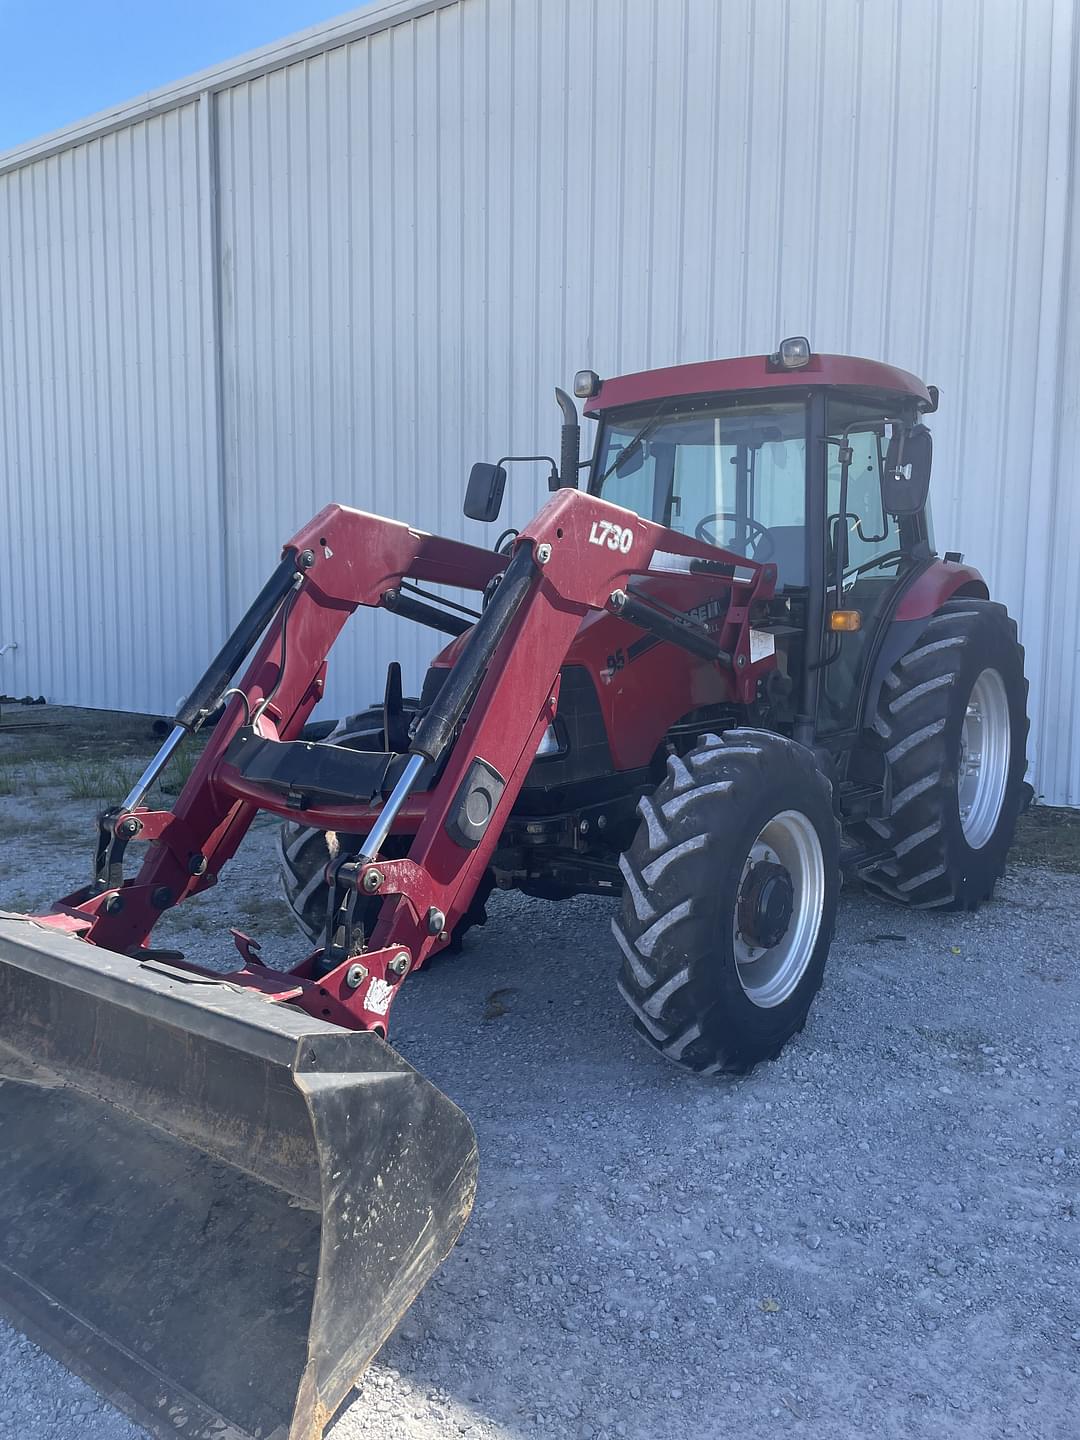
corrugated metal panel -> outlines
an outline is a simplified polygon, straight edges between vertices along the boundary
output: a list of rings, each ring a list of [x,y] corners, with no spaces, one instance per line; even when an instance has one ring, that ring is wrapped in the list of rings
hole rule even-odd
[[[1080,753],[1073,718],[1080,696],[1074,617],[1080,607],[1080,512],[1071,477],[1080,341],[1066,236],[1074,216],[1076,40],[1072,5],[991,0],[758,0],[462,0],[374,11],[201,81],[214,98],[220,293],[222,444],[228,611],[235,618],[295,524],[335,496],[453,534],[483,534],[459,516],[459,495],[470,460],[557,445],[551,387],[586,362],[607,373],[768,348],[780,334],[808,332],[817,347],[885,357],[941,385],[942,411],[935,419],[937,541],[967,551],[1017,616],[1028,648],[1041,790],[1051,800],[1080,804]],[[432,647],[428,638],[387,617],[359,618],[332,663],[330,705],[362,704],[378,689],[385,660],[400,654],[415,685]],[[510,518],[524,519],[542,496],[542,475],[516,471],[511,480]],[[182,690],[196,667],[175,656],[167,688]],[[200,310],[213,347],[214,304]]]
[[[1053,181],[1048,199],[1047,238],[1043,271],[1057,281],[1057,289],[1043,286],[1041,364],[1033,382],[1036,400],[1031,439],[1021,431],[1010,436],[1010,462],[1019,489],[1028,472],[1031,476],[1030,501],[1034,518],[1027,531],[1028,621],[1023,634],[1028,646],[1028,670],[1035,678],[1035,722],[1039,789],[1049,802],[1080,806],[1080,486],[1076,479],[1076,458],[1080,453],[1080,151],[1076,129],[1078,31],[1074,15],[1069,26],[1060,17],[1054,33],[1055,60],[1050,98],[1068,106],[1071,123],[1052,130],[1049,142],[1049,170]],[[1007,536],[1003,538],[1003,553],[1012,552]],[[1066,67],[1071,53],[1071,84]]]
[[[0,662],[0,686],[9,693],[44,692],[50,699],[89,706],[155,709],[170,706],[221,639],[223,614],[218,555],[220,524],[215,438],[206,403],[207,374],[214,371],[207,322],[201,223],[205,180],[199,166],[199,105],[193,103],[0,176],[0,455],[3,461],[4,562],[0,567],[0,643],[19,643]]]

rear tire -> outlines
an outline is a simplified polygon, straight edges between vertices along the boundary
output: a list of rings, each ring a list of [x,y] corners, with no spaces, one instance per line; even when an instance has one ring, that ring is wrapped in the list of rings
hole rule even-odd
[[[855,832],[873,843],[889,845],[894,856],[863,872],[866,882],[893,900],[918,907],[973,910],[990,897],[1003,871],[1024,796],[1028,723],[1022,647],[1018,644],[1016,626],[1002,604],[965,598],[948,602],[933,615],[915,646],[898,661],[884,681],[874,723],[875,747],[883,751],[892,777],[893,803],[889,818],[864,822]]]
[[[624,959],[618,987],[634,1013],[638,1031],[669,1060],[697,1073],[737,1075],[778,1054],[788,1039],[801,1029],[820,983],[833,932],[839,888],[839,842],[829,783],[806,748],[770,732],[746,729],[708,736],[687,757],[670,757],[665,780],[639,803],[642,825],[620,864],[625,882],[622,912],[612,927]]]

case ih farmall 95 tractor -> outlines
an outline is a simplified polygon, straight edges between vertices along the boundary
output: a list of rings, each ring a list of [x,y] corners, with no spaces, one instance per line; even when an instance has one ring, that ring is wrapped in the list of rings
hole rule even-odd
[[[857,872],[896,901],[971,909],[990,896],[1012,837],[1025,769],[1026,691],[1015,626],[975,570],[934,554],[927,503],[932,443],[921,417],[937,407],[936,391],[891,366],[813,353],[797,338],[772,356],[687,366],[606,380],[581,371],[574,387],[600,426],[585,489],[633,515],[593,510],[574,568],[583,578],[612,554],[619,572],[600,605],[586,613],[559,665],[558,706],[512,805],[499,807],[499,832],[471,904],[459,911],[454,937],[481,918],[492,884],[554,899],[582,892],[623,895],[613,928],[622,966],[619,986],[644,1037],[672,1060],[696,1071],[737,1073],[774,1054],[801,1025],[823,974],[842,869]],[[414,589],[400,588],[382,602],[460,635],[431,665],[420,700],[402,701],[394,673],[383,704],[340,722],[332,743],[364,750],[402,751],[469,641],[469,619],[419,609]],[[306,933],[317,941],[328,922],[327,863],[362,850],[364,833],[341,835],[308,825],[302,814],[282,828],[282,865],[287,897]],[[506,471],[475,467],[466,512],[479,520],[496,519]],[[578,417],[562,395],[565,417],[562,472],[552,469],[552,488],[577,488]],[[406,854],[422,812],[417,806],[387,841],[394,853]],[[477,806],[495,805],[501,779],[477,777]],[[653,547],[647,568],[635,563],[641,541]],[[370,925],[381,905],[369,899],[362,916]],[[556,521],[550,557],[564,540]]]
[[[556,899],[584,892],[622,896],[612,942],[621,991],[644,1038],[670,1060],[701,1074],[739,1074],[778,1051],[802,1025],[822,978],[845,868],[898,902],[971,909],[991,895],[1012,838],[1025,776],[1026,688],[1015,627],[975,569],[935,553],[927,507],[935,389],[883,363],[817,354],[796,338],[772,355],[691,365],[605,380],[581,371],[574,386],[599,430],[581,489],[577,411],[567,395],[552,497],[529,524],[486,550],[331,504],[286,545],[278,568],[179,713],[172,734],[127,799],[100,817],[94,881],[41,917],[0,919],[0,1035],[16,1085],[0,1085],[6,1152],[0,1188],[0,1298],[22,1324],[160,1433],[315,1436],[452,1243],[468,1215],[475,1180],[476,1142],[463,1115],[384,1043],[392,1002],[405,979],[481,920],[493,885]],[[288,970],[265,964],[254,941],[235,932],[241,965],[226,976],[149,942],[159,915],[213,885],[259,810],[281,815],[285,889],[315,949]],[[392,665],[382,705],[344,720],[322,741],[304,729],[321,696],[329,648],[357,605],[381,607],[453,636],[410,701]],[[176,746],[226,699],[226,709],[171,812],[148,808],[146,794]],[[466,514],[496,520],[506,466],[476,465],[468,483]],[[254,1264],[225,1263],[207,1235],[211,1216],[241,1217]],[[271,1364],[253,1378],[231,1341],[254,1317]],[[132,1250],[153,1251],[153,1296],[129,1284]],[[125,879],[125,850],[152,841],[139,872]]]

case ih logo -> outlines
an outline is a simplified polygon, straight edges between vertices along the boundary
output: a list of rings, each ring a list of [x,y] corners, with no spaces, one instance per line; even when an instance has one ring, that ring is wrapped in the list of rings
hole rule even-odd
[[[686,613],[690,618],[700,624],[705,625],[707,621],[725,615],[727,608],[727,599],[713,599],[689,609]]]

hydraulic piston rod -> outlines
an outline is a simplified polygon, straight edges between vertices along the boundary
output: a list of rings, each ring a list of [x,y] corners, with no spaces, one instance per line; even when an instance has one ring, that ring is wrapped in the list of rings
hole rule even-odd
[[[362,864],[374,859],[385,842],[400,810],[412,791],[424,766],[440,759],[478,688],[494,651],[516,615],[537,573],[530,546],[522,545],[514,554],[486,609],[474,626],[456,663],[434,702],[422,720],[413,740],[409,761],[382,809],[364,844],[360,857]]]

